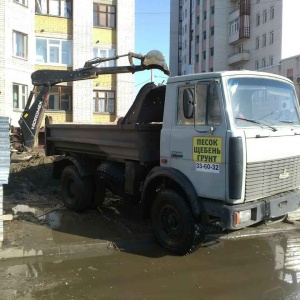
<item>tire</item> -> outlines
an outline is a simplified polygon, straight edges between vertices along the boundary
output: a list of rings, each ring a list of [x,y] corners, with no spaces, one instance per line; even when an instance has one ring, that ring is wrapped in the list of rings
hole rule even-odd
[[[96,178],[96,182],[101,181],[101,180],[105,182],[105,185],[113,194],[122,196],[124,192],[125,181],[124,176],[124,168],[125,167],[120,164],[114,162],[110,162],[106,161],[101,163],[97,170]]]
[[[92,200],[91,207],[92,209],[96,209],[102,206],[106,196],[106,187],[105,182],[103,179],[99,179],[95,181],[95,184],[93,190]]]
[[[195,219],[189,207],[182,196],[173,190],[167,189],[159,191],[151,208],[151,218],[154,234],[158,242],[165,248],[179,255],[184,255],[192,251],[195,247],[196,239],[196,224]]]
[[[66,167],[63,171],[61,178],[62,194],[62,200],[66,208],[78,212],[83,211],[88,208],[91,204],[92,192],[92,183],[89,177],[81,177],[77,170],[75,166],[71,165]]]

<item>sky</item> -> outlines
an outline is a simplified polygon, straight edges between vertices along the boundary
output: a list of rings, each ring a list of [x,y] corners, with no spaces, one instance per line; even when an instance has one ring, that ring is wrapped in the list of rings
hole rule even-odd
[[[134,52],[145,55],[152,50],[158,50],[162,52],[165,57],[167,63],[169,66],[169,48],[170,26],[170,0],[135,0],[135,47]],[[148,82],[151,82],[151,71],[135,72],[135,94],[137,94],[141,87]],[[157,84],[167,80],[167,76],[159,70],[154,70],[154,82]]]

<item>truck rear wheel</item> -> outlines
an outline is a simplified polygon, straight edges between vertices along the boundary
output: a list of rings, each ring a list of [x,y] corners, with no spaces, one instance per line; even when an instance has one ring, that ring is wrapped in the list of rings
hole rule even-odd
[[[96,209],[102,206],[106,196],[106,185],[104,180],[102,179],[97,179],[94,186],[93,191],[91,207],[92,209]]]
[[[90,206],[91,202],[92,190],[92,183],[89,177],[81,177],[76,168],[72,165],[66,167],[63,171],[61,178],[62,194],[62,200],[65,206],[69,209],[77,212],[82,211],[86,209]]]
[[[155,199],[151,209],[151,217],[153,230],[156,238],[162,246],[180,255],[184,255],[191,251],[195,247],[196,239],[196,224],[195,219],[189,207],[182,196],[173,190],[165,189],[160,191]]]

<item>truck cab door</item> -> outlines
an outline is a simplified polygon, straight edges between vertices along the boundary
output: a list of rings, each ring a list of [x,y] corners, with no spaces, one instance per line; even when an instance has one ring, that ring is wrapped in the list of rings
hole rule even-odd
[[[170,138],[170,153],[171,167],[180,171],[187,176],[194,186],[198,196],[208,198],[225,200],[225,159],[225,150],[227,126],[225,121],[221,87],[219,81],[215,79],[185,84],[178,87],[177,100],[177,114],[173,120]]]

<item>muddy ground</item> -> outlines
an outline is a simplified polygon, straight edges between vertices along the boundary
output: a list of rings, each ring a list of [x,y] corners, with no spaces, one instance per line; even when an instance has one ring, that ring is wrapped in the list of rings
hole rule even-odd
[[[27,207],[38,209],[39,212],[47,213],[57,209],[58,210],[65,209],[60,196],[61,189],[59,180],[52,179],[52,164],[54,157],[49,157],[45,156],[43,151],[36,151],[36,152],[17,154],[13,154],[11,158],[11,166],[10,170],[9,183],[4,186],[4,205],[3,203],[4,214],[12,214],[15,219],[39,223],[46,221],[28,210],[24,212],[15,209],[24,205]],[[95,210],[89,210],[82,213],[68,212],[81,220],[93,218],[100,215],[108,221],[110,221],[117,225],[120,224],[120,232],[128,235],[131,231],[138,235],[151,232],[149,221],[143,218],[141,208],[138,204],[126,201],[119,197],[115,196],[107,190],[106,199],[102,207]]]

